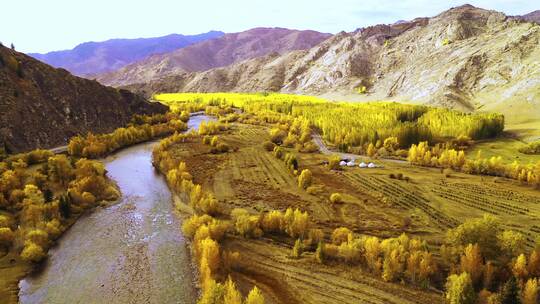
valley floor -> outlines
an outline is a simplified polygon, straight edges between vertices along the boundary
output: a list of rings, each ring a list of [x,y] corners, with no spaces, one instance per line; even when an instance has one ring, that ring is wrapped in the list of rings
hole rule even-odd
[[[540,193],[510,180],[453,173],[447,177],[439,169],[419,167],[400,162],[375,160],[382,168],[371,169],[355,167],[333,172],[323,165],[328,156],[320,153],[296,153],[301,168],[311,170],[317,190],[309,193],[298,187],[296,178],[286,167],[284,163],[262,147],[261,143],[268,137],[268,129],[263,126],[234,124],[229,131],[219,135],[220,140],[232,147],[235,151],[223,154],[211,154],[209,145],[203,145],[201,136],[187,142],[175,145],[170,149],[176,158],[185,162],[196,183],[213,192],[226,213],[235,208],[243,208],[255,213],[274,209],[299,208],[308,212],[316,228],[320,228],[329,236],[336,227],[347,227],[356,233],[384,237],[394,237],[404,233],[427,240],[431,251],[437,253],[447,230],[470,218],[477,218],[487,213],[498,216],[506,226],[526,234],[529,247],[540,234],[538,219],[540,215]],[[256,283],[274,303],[442,303],[442,295],[440,291],[381,281],[380,277],[363,271],[358,267],[316,263],[311,252],[305,252],[300,259],[290,258],[293,241],[283,238],[246,239],[233,237],[224,241],[224,247],[242,253],[241,268],[233,275],[245,290]],[[342,194],[345,202],[333,205],[328,198],[334,191]],[[389,178],[391,173],[410,177],[409,181]]]

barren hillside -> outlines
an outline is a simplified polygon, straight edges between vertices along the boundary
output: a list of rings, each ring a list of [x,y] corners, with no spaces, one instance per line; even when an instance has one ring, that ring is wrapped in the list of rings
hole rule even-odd
[[[166,107],[156,104],[151,104],[142,97],[125,90],[102,86],[97,82],[73,76],[65,70],[53,68],[30,57],[7,48],[0,46],[0,148],[5,148],[9,152],[17,152],[37,148],[47,148],[66,144],[70,137],[80,133],[93,132],[109,132],[129,122],[133,114],[165,112]]]

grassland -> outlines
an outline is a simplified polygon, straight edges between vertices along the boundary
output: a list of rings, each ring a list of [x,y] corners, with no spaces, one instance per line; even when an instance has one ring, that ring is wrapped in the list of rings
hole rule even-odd
[[[497,216],[506,227],[525,234],[528,248],[533,247],[535,238],[540,236],[538,221],[540,214],[540,193],[511,180],[447,172],[443,175],[440,169],[413,166],[406,163],[375,160],[382,168],[370,169],[354,167],[338,171],[329,170],[323,163],[328,156],[317,153],[295,153],[302,168],[311,170],[316,191],[308,191],[298,188],[296,178],[283,162],[262,147],[261,142],[268,138],[269,125],[258,126],[235,123],[226,132],[219,135],[221,141],[232,147],[231,153],[213,154],[210,147],[202,143],[202,135],[168,148],[174,157],[185,162],[195,182],[214,194],[225,214],[236,208],[244,208],[254,214],[270,210],[284,210],[291,207],[309,212],[315,227],[330,235],[335,228],[346,227],[357,234],[384,237],[396,237],[403,233],[426,240],[430,249],[437,253],[448,229],[455,227],[468,219],[477,218],[487,213]],[[313,252],[306,252],[299,259],[291,258],[292,241],[286,238],[269,236],[253,239],[232,236],[223,241],[224,250],[241,252],[240,265],[231,273],[242,291],[248,291],[254,284],[260,287],[269,303],[443,303],[442,291],[386,282],[359,267],[352,267],[334,263],[320,264],[315,261]],[[343,203],[332,204],[329,200],[330,195],[337,192],[343,194]],[[390,174],[403,173],[409,181],[390,178]]]
[[[537,164],[540,160],[540,155],[530,155],[519,152],[519,149],[524,147],[529,143],[540,139],[540,123],[537,121],[530,121],[523,123],[513,123],[507,124],[505,131],[502,135],[496,138],[478,142],[467,152],[469,156],[474,156],[481,150],[484,157],[500,156],[507,162],[517,161],[524,164]]]

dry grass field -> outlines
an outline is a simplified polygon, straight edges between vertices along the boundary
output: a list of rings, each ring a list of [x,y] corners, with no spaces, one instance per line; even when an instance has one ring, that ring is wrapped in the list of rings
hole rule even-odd
[[[268,137],[268,127],[234,123],[228,131],[219,134],[219,138],[234,150],[223,154],[211,154],[209,146],[202,143],[202,135],[190,141],[174,145],[170,151],[178,158],[185,162],[194,181],[213,193],[219,201],[221,210],[229,211],[235,208],[244,208],[254,213],[275,209],[284,210],[289,207],[298,208],[308,212],[315,226],[330,235],[335,228],[346,227],[358,234],[395,238],[404,232],[427,241],[430,248],[436,255],[447,230],[458,225],[467,219],[480,217],[485,214],[495,214],[507,227],[527,235],[528,246],[533,246],[535,237],[540,236],[540,192],[511,180],[455,173],[433,168],[418,167],[405,163],[363,159],[383,166],[379,168],[346,167],[339,171],[331,171],[323,164],[329,156],[318,153],[296,153],[300,168],[312,170],[314,187],[309,192],[298,187],[296,176],[288,170],[283,161],[264,149],[262,144]],[[241,252],[240,267],[233,274],[235,281],[240,282],[240,290],[246,291],[255,283],[262,289],[268,301],[275,303],[443,303],[443,292],[431,289],[422,289],[398,283],[388,283],[356,267],[333,264],[322,265],[316,262],[312,252],[305,252],[300,259],[290,258],[293,241],[278,237],[249,239],[233,236],[223,242],[224,249]],[[334,204],[328,199],[335,191],[342,194],[344,202]],[[407,178],[400,180],[389,177],[400,173]]]

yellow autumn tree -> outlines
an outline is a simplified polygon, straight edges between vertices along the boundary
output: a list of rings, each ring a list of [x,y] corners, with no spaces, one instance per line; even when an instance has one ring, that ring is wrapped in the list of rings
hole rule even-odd
[[[524,254],[520,254],[516,259],[512,267],[512,272],[516,278],[522,281],[526,279],[528,275],[527,264],[527,259],[525,255]]]
[[[310,170],[308,169],[304,169],[301,173],[298,178],[298,186],[303,189],[305,189],[311,185],[312,183],[312,174]]]
[[[262,294],[259,289],[255,286],[249,293],[245,301],[245,304],[264,304],[265,302],[264,296]]]
[[[461,271],[469,274],[472,281],[475,286],[480,283],[482,277],[484,265],[483,264],[483,259],[480,250],[479,246],[476,244],[470,244],[464,249],[464,253],[461,257],[460,262],[460,267]]]
[[[534,278],[535,279],[530,278],[525,284],[523,289],[522,296],[523,304],[537,304],[538,302],[538,290],[539,292],[538,283],[538,279]]]
[[[235,284],[232,280],[230,275],[224,285],[224,289],[223,304],[242,304],[242,297],[240,293],[237,289]]]

